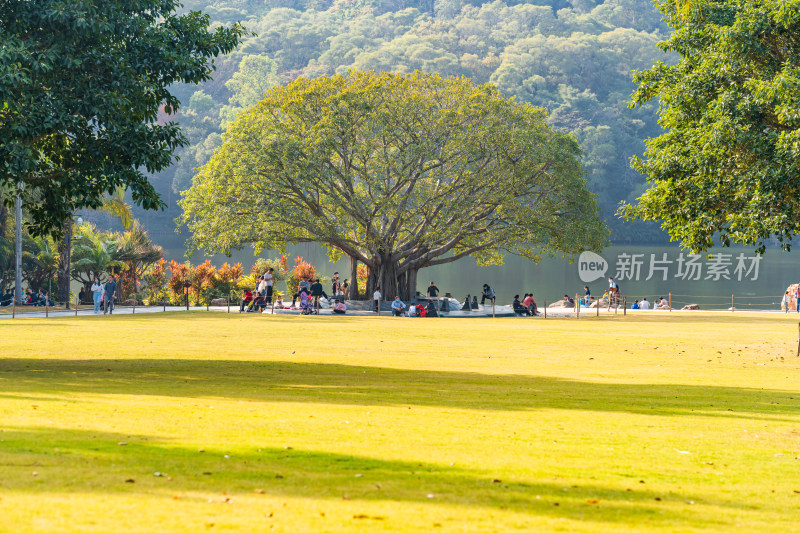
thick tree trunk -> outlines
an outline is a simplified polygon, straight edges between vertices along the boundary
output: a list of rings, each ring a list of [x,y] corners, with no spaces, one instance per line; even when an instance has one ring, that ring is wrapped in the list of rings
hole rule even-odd
[[[70,281],[71,249],[72,231],[72,220],[70,216],[63,223],[63,227],[64,235],[58,246],[60,257],[57,277],[58,289],[57,302],[64,302],[69,310]]]
[[[408,302],[416,298],[416,294],[418,269],[411,268],[405,273],[403,286],[401,292],[401,299]]]
[[[358,260],[354,257],[350,257],[350,285],[349,294],[345,297],[352,300],[358,300],[360,296],[359,294],[358,277]]]
[[[365,290],[364,297],[366,299],[372,299],[373,294],[376,288],[380,284],[377,277],[378,271],[368,266],[368,272]]]
[[[392,259],[390,255],[382,258],[378,267],[369,269],[369,273],[367,287],[367,297],[371,298],[376,288],[381,292],[383,300],[390,301],[400,294],[399,279],[399,265],[397,261]]]

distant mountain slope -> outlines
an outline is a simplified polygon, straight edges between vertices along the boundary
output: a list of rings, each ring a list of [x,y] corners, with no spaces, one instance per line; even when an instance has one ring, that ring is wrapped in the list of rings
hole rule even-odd
[[[217,1],[185,0],[185,9],[201,9],[222,25],[241,19],[255,35],[248,37],[236,52],[218,61],[215,79],[201,87],[178,87],[185,105],[179,117],[193,144],[181,152],[181,161],[168,172],[155,178],[161,190],[183,191],[190,186],[193,168],[203,164],[220,144],[225,124],[243,107],[253,104],[266,87],[302,76],[312,77],[346,71],[351,68],[404,72],[417,69],[470,77],[478,83],[492,82],[504,92],[548,109],[552,125],[561,130],[574,132],[583,145],[590,189],[598,194],[602,212],[614,231],[615,242],[663,240],[660,230],[651,224],[621,224],[613,215],[619,200],[636,198],[646,187],[645,178],[629,168],[628,158],[643,151],[642,139],[659,134],[654,104],[633,111],[627,105],[633,88],[630,72],[668,58],[655,46],[667,30],[650,0],[540,0],[533,2],[466,2],[462,0],[329,0],[277,1],[237,0]]]

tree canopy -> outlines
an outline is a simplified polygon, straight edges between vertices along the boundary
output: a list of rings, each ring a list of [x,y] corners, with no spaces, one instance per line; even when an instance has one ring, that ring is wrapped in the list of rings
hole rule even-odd
[[[500,264],[506,251],[536,260],[543,254],[572,253],[603,246],[607,232],[599,217],[596,197],[587,190],[576,137],[555,132],[546,124],[546,110],[502,96],[493,85],[476,85],[463,77],[444,77],[419,71],[405,75],[352,71],[344,75],[297,80],[288,85],[270,89],[258,104],[242,112],[225,133],[222,145],[199,171],[181,203],[195,244],[212,252],[223,252],[252,243],[257,249],[284,248],[286,244],[312,241],[324,244],[334,256],[342,253],[369,267],[368,290],[379,286],[387,299],[399,294],[406,299],[415,288],[417,270],[473,255],[482,264]]]
[[[636,169],[647,175],[654,187],[643,194],[636,204],[623,206],[625,216],[661,221],[671,238],[698,252],[713,246],[715,238],[725,247],[733,243],[756,245],[763,251],[767,240],[776,236],[787,249],[800,228],[800,0],[694,0],[690,2],[665,1],[659,5],[675,33],[661,45],[664,50],[680,54],[680,61],[672,66],[660,64],[635,76],[640,85],[633,97],[637,105],[658,98],[661,104],[660,122],[667,132],[648,141],[644,159],[637,162]]]
[[[162,117],[178,111],[179,101],[168,89],[173,83],[197,83],[210,79],[213,57],[232,51],[244,33],[239,25],[209,31],[209,18],[196,11],[177,15],[178,0],[6,0],[0,3],[0,192],[5,188],[5,201],[12,201],[10,192],[19,182],[25,185],[23,200],[34,233],[58,231],[72,212],[81,207],[98,208],[105,193],[112,193],[118,185],[129,189],[134,203],[150,210],[164,205],[144,173],[162,171],[173,162],[173,150],[187,143],[177,124]]]
[[[203,99],[183,108],[176,118],[192,145],[178,150],[181,161],[150,179],[172,207],[172,211],[147,214],[150,228],[168,230],[181,211],[170,199],[190,187],[194,169],[207,161],[221,141],[220,135],[238,109],[245,106],[241,96],[262,95],[266,85],[288,83],[299,77],[329,76],[355,69],[406,73],[419,69],[447,76],[465,76],[480,84],[490,82],[504,94],[549,109],[548,123],[559,132],[573,132],[582,146],[589,190],[597,194],[603,220],[613,229],[613,242],[665,242],[666,236],[654,222],[625,223],[614,215],[620,200],[634,201],[648,187],[644,176],[630,167],[630,156],[644,153],[644,138],[660,135],[655,102],[629,109],[630,94],[634,89],[630,70],[650,68],[658,59],[669,61],[672,56],[661,51],[655,45],[666,36],[667,27],[651,0],[297,0],[185,0],[186,7],[209,13],[213,21],[227,23],[241,19],[253,33],[245,37],[235,51],[218,59],[214,79],[201,84]],[[187,103],[198,87],[176,86],[176,93]],[[261,70],[253,58],[265,60],[269,76],[253,76]]]

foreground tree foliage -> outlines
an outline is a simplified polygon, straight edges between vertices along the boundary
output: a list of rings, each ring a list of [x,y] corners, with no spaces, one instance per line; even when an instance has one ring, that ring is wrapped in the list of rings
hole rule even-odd
[[[658,97],[661,103],[661,124],[668,132],[649,141],[644,160],[636,161],[636,166],[654,185],[633,205],[624,205],[621,210],[627,217],[661,221],[671,238],[698,252],[713,246],[715,235],[724,247],[734,243],[757,245],[762,253],[767,240],[776,236],[787,250],[800,228],[800,36],[800,0],[694,0],[690,2],[667,0],[658,4],[675,32],[661,47],[680,54],[682,60],[674,66],[660,64],[635,76],[640,85],[633,98],[637,105]]]
[[[232,51],[243,34],[239,26],[208,31],[209,19],[198,12],[176,15],[180,3],[174,0],[5,0],[0,3],[0,189],[12,190],[19,183],[24,184],[24,206],[31,219],[32,233],[62,232],[65,222],[77,208],[99,208],[105,192],[111,194],[118,187],[128,188],[134,203],[151,210],[164,205],[144,173],[161,171],[171,164],[173,151],[187,142],[175,123],[157,123],[159,109],[174,115],[180,103],[167,87],[178,82],[198,83],[209,79],[212,57]],[[13,195],[4,194],[5,202],[13,202]]]
[[[405,75],[352,71],[348,75],[303,79],[268,91],[263,101],[243,112],[228,128],[223,144],[200,170],[181,202],[194,244],[213,252],[225,252],[252,242],[257,249],[285,247],[287,243],[320,242],[335,256],[342,253],[351,258],[351,280],[355,280],[358,261],[369,267],[367,293],[379,286],[387,298],[412,296],[418,270],[473,255],[480,264],[501,264],[504,251],[537,260],[541,254],[570,253],[601,247],[606,237],[594,195],[587,191],[577,142],[573,136],[555,133],[546,123],[546,111],[502,96],[492,85],[477,86],[464,78],[446,78],[422,72]]]

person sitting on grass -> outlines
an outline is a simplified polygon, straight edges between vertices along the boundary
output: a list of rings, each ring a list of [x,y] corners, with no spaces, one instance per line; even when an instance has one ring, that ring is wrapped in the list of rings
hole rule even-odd
[[[244,312],[245,308],[250,306],[253,300],[253,294],[250,290],[245,290],[242,297],[240,307],[240,312]]]
[[[530,312],[531,316],[534,316],[538,314],[538,308],[532,294],[526,294],[522,302],[522,305],[527,308]]]
[[[438,312],[435,304],[433,300],[430,300],[427,305],[426,309],[425,310],[425,315],[421,315],[423,316],[430,317],[439,317]]]
[[[426,317],[427,312],[425,306],[422,306],[424,305],[418,303],[415,307],[415,316],[418,317]]]
[[[266,294],[256,293],[252,303],[248,311],[256,311],[254,312],[262,311],[267,307],[267,301]]]
[[[0,306],[6,307],[7,306],[11,306],[13,302],[13,292],[10,288],[2,297],[2,299],[0,299]]]
[[[294,307],[297,300],[300,296],[302,291],[304,290],[308,292],[310,289],[311,284],[310,280],[310,276],[301,280],[298,284],[298,290],[293,296],[291,307]]]
[[[568,303],[569,305],[574,306],[575,303],[573,297],[572,299],[569,295],[565,294],[564,297],[564,301]]]
[[[392,310],[394,316],[402,316],[405,309],[405,304],[401,301],[399,296],[396,296],[394,301],[393,301],[391,306]]]
[[[512,306],[514,313],[520,316],[530,316],[530,310],[523,305],[519,298],[519,294],[515,294],[513,299]]]
[[[341,299],[337,299],[333,309],[333,313],[336,314],[340,314],[342,315],[346,314],[346,309],[347,309],[345,304]]]
[[[636,310],[640,309],[639,300],[637,300],[639,299],[635,300],[631,308],[632,310]]]
[[[300,293],[300,310],[303,315],[311,314],[314,312],[308,292],[307,293],[304,288]]]

